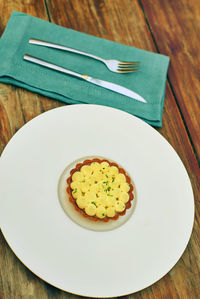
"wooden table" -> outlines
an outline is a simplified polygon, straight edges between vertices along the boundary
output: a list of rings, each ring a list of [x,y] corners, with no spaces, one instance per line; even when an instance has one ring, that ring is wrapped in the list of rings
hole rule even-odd
[[[13,10],[24,12],[62,26],[70,28],[93,35],[150,51],[161,53],[170,56],[171,62],[169,68],[163,117],[163,127],[157,131],[164,136],[176,151],[182,160],[189,174],[193,188],[195,198],[196,210],[193,232],[189,243],[182,257],[169,273],[153,285],[137,293],[127,296],[131,298],[168,298],[194,299],[200,298],[200,214],[199,189],[200,175],[198,163],[200,154],[200,100],[200,52],[199,47],[200,25],[199,21],[200,11],[200,0],[176,0],[172,1],[156,0],[36,0],[27,1],[11,0],[9,1],[0,1],[0,35],[3,33],[10,15]],[[46,283],[37,277],[20,262],[7,244],[1,233],[0,238],[0,299],[32,298],[36,299],[57,298],[68,298],[76,296],[64,292]],[[47,110],[64,105],[63,103],[8,85],[0,84],[0,151],[2,151],[12,136],[28,121]]]

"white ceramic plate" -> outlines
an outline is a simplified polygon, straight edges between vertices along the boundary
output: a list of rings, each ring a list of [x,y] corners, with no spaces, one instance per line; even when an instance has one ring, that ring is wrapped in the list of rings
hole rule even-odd
[[[188,175],[179,157],[166,140],[154,129],[139,119],[119,110],[101,106],[91,105],[73,105],[58,108],[42,114],[31,121],[18,131],[5,148],[0,161],[0,196],[1,200],[0,217],[2,231],[9,245],[20,260],[33,272],[38,276],[49,283],[61,289],[75,294],[92,297],[114,297],[133,293],[154,283],[166,274],[175,264],[181,256],[188,243],[192,231],[194,215],[194,206],[193,193]],[[89,230],[78,225],[67,216],[60,205],[57,192],[59,178],[67,166],[75,160],[87,156],[102,156],[117,162],[125,168],[135,182],[137,193],[137,202],[134,212],[128,220],[118,228],[104,232]]]

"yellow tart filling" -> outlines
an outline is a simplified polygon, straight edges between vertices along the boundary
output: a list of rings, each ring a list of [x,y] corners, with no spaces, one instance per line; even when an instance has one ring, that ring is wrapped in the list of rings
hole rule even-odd
[[[124,211],[126,208],[126,203],[129,201],[130,197],[129,193],[130,189],[130,185],[127,181],[125,175],[119,171],[118,167],[110,165],[108,162],[104,161],[102,162],[93,162],[88,165],[83,165],[80,169],[76,171],[72,174],[70,186],[72,195],[77,205],[80,209],[84,210],[85,214],[89,216],[94,216],[100,219],[107,217],[113,217],[117,214]]]

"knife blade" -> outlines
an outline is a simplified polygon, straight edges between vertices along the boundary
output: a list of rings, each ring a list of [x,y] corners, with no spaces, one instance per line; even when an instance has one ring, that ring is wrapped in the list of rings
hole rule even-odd
[[[94,78],[88,76],[87,81],[89,82],[105,88],[121,94],[132,98],[138,101],[145,103],[147,103],[147,102],[143,97],[129,89],[117,84],[110,82]]]
[[[56,65],[46,61],[30,55],[26,54],[24,56],[24,60],[30,61],[30,62],[41,65],[48,68],[73,76],[74,76],[89,82],[90,83],[94,84],[113,91],[131,98],[143,103],[147,103],[147,101],[141,96],[135,92],[129,89],[117,84],[88,76],[89,75],[84,75]]]

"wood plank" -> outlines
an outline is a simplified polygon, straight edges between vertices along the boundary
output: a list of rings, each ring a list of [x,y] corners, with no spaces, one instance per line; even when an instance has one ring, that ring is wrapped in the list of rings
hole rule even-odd
[[[113,1],[109,0],[100,1],[86,0],[81,1],[77,0],[72,1],[68,0],[47,0],[47,3],[51,19],[55,23],[70,28],[133,46],[156,52],[156,48],[149,30],[141,7],[136,0],[117,0]],[[142,291],[126,297],[137,298],[197,298],[200,291],[197,281],[199,270],[199,243],[198,239],[200,218],[199,214],[200,208],[198,199],[199,189],[198,180],[199,174],[197,162],[180,114],[171,90],[167,83],[166,100],[164,109],[163,128],[158,130],[172,145],[178,153],[185,165],[190,177],[193,187],[196,199],[196,215],[194,228],[192,236],[188,246],[180,260],[172,270],[162,279],[152,286]],[[10,249],[2,235],[0,235],[0,297],[12,299],[19,298],[59,298],[78,298],[78,297],[59,290],[42,281],[24,266],[16,257]],[[0,84],[0,115],[3,116],[0,120],[2,131],[1,141],[2,150],[12,136],[25,122],[45,111],[63,104],[31,93],[21,89]],[[13,1],[6,3],[0,3],[0,25],[0,31],[1,33],[7,22],[9,12],[13,9],[23,11],[47,20],[47,16],[43,2],[35,0],[31,1],[31,6],[28,1]]]
[[[199,0],[164,1],[160,0],[156,1],[152,0],[141,0],[142,5],[148,21],[158,49],[160,52],[170,56],[171,64],[169,71],[169,79],[182,113],[197,154],[200,159],[200,139],[199,135],[200,127],[200,75],[199,68],[200,62],[199,47],[200,25],[199,27],[200,4]]]

